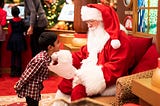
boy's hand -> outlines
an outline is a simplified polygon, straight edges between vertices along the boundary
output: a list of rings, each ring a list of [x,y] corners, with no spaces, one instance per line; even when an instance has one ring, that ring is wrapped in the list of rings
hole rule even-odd
[[[14,89],[17,94],[18,91],[16,85],[14,85]]]
[[[14,89],[16,90],[16,85],[14,85]]]
[[[14,85],[15,92],[18,93],[21,91],[17,89],[16,85]]]
[[[16,93],[17,93],[22,89],[18,88],[17,83],[18,85],[18,81],[14,86],[14,89]]]

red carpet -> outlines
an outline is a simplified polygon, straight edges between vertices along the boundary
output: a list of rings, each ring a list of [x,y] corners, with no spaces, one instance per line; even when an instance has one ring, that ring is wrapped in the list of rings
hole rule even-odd
[[[3,74],[1,78],[0,76],[0,96],[15,95],[16,95],[16,94],[13,87],[16,82],[16,80],[17,82],[19,78],[17,77],[13,78],[8,75],[10,74],[4,74],[4,76]],[[58,85],[62,78],[55,75],[53,75],[48,78],[50,79],[45,80],[44,83],[44,90],[43,88],[42,93],[55,93],[57,89],[57,85]]]

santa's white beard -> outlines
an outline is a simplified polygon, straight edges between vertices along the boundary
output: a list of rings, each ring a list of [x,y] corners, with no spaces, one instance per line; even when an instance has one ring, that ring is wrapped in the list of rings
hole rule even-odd
[[[106,43],[110,37],[108,33],[104,30],[104,27],[102,22],[99,22],[101,23],[97,26],[98,27],[93,29],[89,29],[88,34],[88,39],[87,44],[88,50],[91,54],[91,52],[94,53],[92,52],[96,53],[100,52],[103,48]]]
[[[110,37],[108,33],[104,30],[103,23],[101,22],[95,30],[91,29],[89,29],[88,34],[87,48],[89,53],[89,56],[85,59],[82,61],[82,64],[81,69],[89,66],[93,66],[97,65],[98,58],[97,54],[103,50],[104,46]]]

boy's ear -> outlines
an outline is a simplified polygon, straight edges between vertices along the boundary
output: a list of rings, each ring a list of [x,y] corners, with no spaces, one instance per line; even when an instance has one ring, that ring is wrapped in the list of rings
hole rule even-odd
[[[50,45],[48,46],[48,50],[52,49],[54,47]]]

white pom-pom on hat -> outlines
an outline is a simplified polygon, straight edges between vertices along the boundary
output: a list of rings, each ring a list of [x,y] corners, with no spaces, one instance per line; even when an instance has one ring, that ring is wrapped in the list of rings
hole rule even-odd
[[[111,45],[114,49],[118,49],[121,45],[120,41],[117,39],[113,39],[115,40],[111,40]]]

